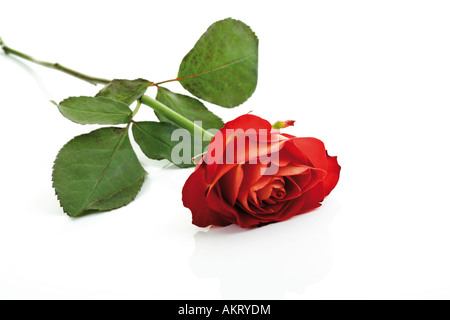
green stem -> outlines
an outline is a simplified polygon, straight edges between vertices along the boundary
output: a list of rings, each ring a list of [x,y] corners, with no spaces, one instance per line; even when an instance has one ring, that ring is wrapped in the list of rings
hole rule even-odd
[[[162,114],[167,118],[179,126],[187,130],[192,134],[199,131],[202,132],[203,136],[208,138],[212,141],[213,135],[188,119],[176,112],[160,102],[148,96],[144,95],[140,100],[144,104],[150,107],[156,111]]]
[[[134,110],[131,116],[131,119],[133,119],[140,109],[140,107],[142,103],[140,99],[137,102],[136,108]]]
[[[142,103],[152,108],[182,128],[187,129],[192,135],[199,131],[202,132],[203,136],[212,140],[213,135],[196,124],[168,107],[160,102],[148,96],[144,95],[138,102],[137,106],[132,115],[132,119],[136,115],[139,110],[141,103]],[[63,66],[57,63],[51,63],[34,59],[30,56],[6,46],[0,37],[0,45],[6,54],[14,55],[34,63],[60,71],[95,85],[98,84],[108,84],[112,80],[108,80],[89,76]],[[151,83],[152,85],[156,84]]]
[[[52,63],[38,60],[28,55],[8,47],[4,43],[0,37],[0,45],[6,54],[13,55],[40,65],[46,67],[54,69],[65,73],[80,79],[88,82],[94,85],[101,84],[107,84],[112,81],[106,79],[98,78],[89,76],[63,66],[58,63]]]

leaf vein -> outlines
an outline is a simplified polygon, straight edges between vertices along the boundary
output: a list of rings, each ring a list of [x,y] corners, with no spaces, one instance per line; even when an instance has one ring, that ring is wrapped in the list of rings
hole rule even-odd
[[[134,124],[137,128],[145,133],[156,140],[167,146],[171,148],[172,146],[165,141],[152,134],[137,124],[139,123],[134,123]],[[162,121],[161,123],[163,123]]]
[[[129,127],[131,123],[129,123],[125,129],[124,132],[120,138],[118,143],[114,149],[113,152],[108,160],[108,161],[105,168],[100,176],[97,180],[97,182],[92,191],[88,199],[85,203],[84,207],[86,208],[86,203],[88,203],[91,199],[95,193],[103,179],[113,159],[124,139],[128,132]]]
[[[206,74],[214,72],[219,70],[224,69],[233,65],[240,63],[253,57],[253,55],[249,56],[247,56],[231,62],[215,68],[211,69],[207,71],[202,72],[198,74],[183,77],[176,79],[179,81],[185,80],[190,78],[199,77]]]

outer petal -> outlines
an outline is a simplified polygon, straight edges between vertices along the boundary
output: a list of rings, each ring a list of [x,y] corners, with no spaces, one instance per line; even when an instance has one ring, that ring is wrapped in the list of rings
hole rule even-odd
[[[306,155],[298,146],[295,142],[296,139],[300,139],[294,137],[289,140],[285,143],[284,147],[280,155],[280,157],[284,157],[288,158],[289,156],[295,159],[295,162],[306,165],[307,166],[313,166],[313,165]],[[287,153],[288,155],[285,154]]]
[[[205,205],[206,199],[205,195],[209,187],[206,183],[205,178],[205,165],[200,165],[196,170],[188,179],[183,187],[182,196],[184,206],[190,209],[192,213],[192,223],[200,227],[206,227],[210,225],[223,226],[229,225],[230,223],[223,219],[220,213],[216,212]]]
[[[315,138],[297,138],[292,140],[299,150],[301,150],[303,154],[305,154],[314,167],[322,169],[327,170],[328,165],[326,155],[326,151],[323,142]]]
[[[337,157],[329,157],[325,148],[323,142],[314,138],[292,138],[292,143],[297,148],[289,147],[291,148],[286,147],[290,152],[295,154],[300,157],[304,155],[308,158],[310,162],[315,168],[319,168],[327,171],[327,175],[325,177],[323,182],[324,190],[324,196],[328,196],[338,183],[341,168],[337,161]]]
[[[260,117],[254,115],[248,114],[246,114],[226,123],[225,126],[220,130],[233,129],[237,129],[237,128],[245,130],[250,129],[256,129],[254,130],[265,129],[269,131],[267,132],[271,132],[272,128],[271,124],[266,120]]]
[[[206,158],[206,162],[208,163],[207,172],[207,180],[211,181],[217,177],[217,173],[219,169],[226,162],[225,153],[228,141],[227,130],[235,130],[242,129],[243,131],[252,130],[258,133],[262,130],[266,130],[268,136],[272,129],[271,125],[268,121],[253,115],[243,115],[225,124],[223,128],[215,135],[208,148],[208,152]],[[263,138],[268,140],[267,136]],[[222,164],[218,164],[219,160]]]
[[[266,130],[268,135],[271,131],[272,127],[268,121],[256,116],[252,115],[243,115],[231,121],[226,123],[222,129],[216,133],[208,148],[208,153],[207,157],[212,158],[221,158],[223,153],[226,149],[227,139],[227,130],[236,130],[241,129],[244,131],[251,130],[256,132],[260,132],[260,130]],[[213,149],[215,153],[213,156],[211,153]],[[222,150],[222,154],[218,152]],[[267,140],[267,136],[265,139]]]
[[[327,160],[328,164],[327,169],[327,174],[325,178],[323,183],[324,185],[324,190],[325,196],[328,196],[333,189],[334,189],[337,184],[339,180],[341,167],[340,166],[337,161],[337,157],[331,157],[327,155]]]
[[[305,198],[305,202],[303,206],[301,211],[296,214],[300,214],[305,213],[314,209],[322,205],[321,204],[321,203],[324,199],[324,192],[323,183],[320,183],[303,195]]]

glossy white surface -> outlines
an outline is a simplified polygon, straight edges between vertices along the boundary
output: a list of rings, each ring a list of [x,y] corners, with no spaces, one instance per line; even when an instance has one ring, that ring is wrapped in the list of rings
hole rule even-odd
[[[212,22],[231,16],[249,24],[260,38],[260,76],[256,94],[241,107],[231,110],[207,105],[227,121],[249,111],[273,121],[297,119],[296,126],[285,131],[300,136],[314,136],[324,141],[331,155],[338,155],[343,176],[336,189],[318,210],[285,222],[251,230],[242,230],[237,227],[201,229],[190,224],[190,212],[181,204],[181,188],[192,170],[177,170],[166,163],[147,160],[140,154],[149,176],[138,198],[129,206],[113,212],[72,219],[64,215],[55,198],[50,179],[52,163],[59,149],[71,138],[96,128],[76,125],[63,118],[48,100],[60,101],[66,97],[93,94],[100,89],[62,74],[0,55],[0,103],[2,114],[0,173],[0,298],[58,298],[219,299],[226,298],[313,299],[450,298],[450,255],[449,163],[450,51],[450,3],[446,1],[152,1],[12,1],[0,3],[0,35],[9,46],[45,60],[58,62],[83,72],[106,78],[146,78],[155,82],[176,77],[179,62]],[[138,116],[142,119],[154,119],[152,111],[144,108]],[[183,92],[179,84],[169,84],[168,89]]]

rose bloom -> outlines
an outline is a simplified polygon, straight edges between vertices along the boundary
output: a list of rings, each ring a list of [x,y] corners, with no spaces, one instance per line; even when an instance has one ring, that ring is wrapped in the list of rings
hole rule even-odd
[[[329,195],[339,180],[340,168],[336,157],[329,157],[322,141],[314,138],[302,138],[280,133],[278,130],[274,130],[268,121],[253,115],[244,115],[226,124],[214,137],[208,148],[208,151],[196,168],[195,172],[189,177],[183,189],[183,204],[192,211],[192,224],[202,227],[236,224],[243,228],[256,227],[275,222],[287,220],[296,215],[302,214],[320,206],[325,197]]]

